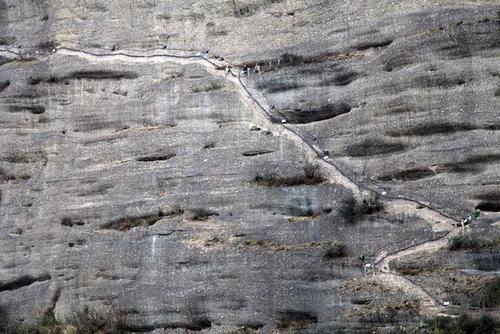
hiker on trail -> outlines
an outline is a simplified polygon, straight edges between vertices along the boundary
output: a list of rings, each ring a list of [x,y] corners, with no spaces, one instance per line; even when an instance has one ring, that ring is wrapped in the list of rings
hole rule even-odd
[[[249,70],[245,65],[244,70],[246,75],[249,76],[250,75],[250,71]]]
[[[375,276],[375,266],[373,262],[372,263],[372,259],[370,256],[362,255],[357,258],[361,261],[362,261],[363,265],[364,276],[367,277],[371,274],[373,276]]]
[[[225,73],[226,77],[229,75],[230,71],[229,67],[226,65],[225,68]]]
[[[240,70],[239,74],[238,72],[238,77],[243,76],[246,74],[246,69],[241,69],[243,70]]]
[[[471,215],[470,213],[467,218],[465,218],[461,221],[462,231],[462,233],[465,229],[465,225],[467,225],[476,221],[480,215],[480,211],[476,209],[474,209],[471,211]]]
[[[365,277],[367,277],[371,274],[373,276],[375,276],[375,272],[373,264],[371,262],[364,265],[364,273]]]
[[[256,64],[254,70],[254,71],[256,74],[260,74],[261,72],[261,66],[258,64]]]

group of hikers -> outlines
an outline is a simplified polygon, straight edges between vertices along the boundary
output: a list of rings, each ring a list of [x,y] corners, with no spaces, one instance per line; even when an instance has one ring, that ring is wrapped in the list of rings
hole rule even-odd
[[[252,72],[255,74],[260,74],[261,72],[261,66],[258,64],[257,64],[252,68],[250,68],[246,66],[242,69],[238,71],[237,76],[240,77],[247,75],[248,77]],[[228,76],[229,74],[234,75],[231,68],[227,65],[225,67],[225,75]]]

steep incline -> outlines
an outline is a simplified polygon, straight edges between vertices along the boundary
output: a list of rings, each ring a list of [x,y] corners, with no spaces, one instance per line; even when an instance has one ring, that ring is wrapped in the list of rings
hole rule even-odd
[[[418,326],[423,317],[438,313],[478,312],[472,299],[455,299],[459,286],[451,294],[446,275],[412,261],[416,259],[454,259],[442,270],[482,282],[495,276],[500,268],[497,241],[499,202],[498,120],[500,79],[500,5],[491,0],[464,4],[456,1],[388,2],[239,0],[223,1],[33,1],[0,0],[0,279],[0,306],[19,321],[52,308],[59,319],[86,306],[105,312],[110,309],[125,313],[131,329],[148,332],[155,329],[227,332],[243,327],[268,332],[330,332],[343,329],[353,332],[394,325]],[[468,229],[493,238],[474,253],[445,251],[449,237],[462,235],[453,226],[475,206],[482,210],[481,220]],[[372,192],[378,193],[381,208],[352,222],[340,213],[350,197],[362,198]],[[372,256],[381,274],[364,279],[360,257]],[[262,72],[240,77],[224,74],[226,64],[235,72],[259,64]],[[453,298],[453,308],[438,304]]]

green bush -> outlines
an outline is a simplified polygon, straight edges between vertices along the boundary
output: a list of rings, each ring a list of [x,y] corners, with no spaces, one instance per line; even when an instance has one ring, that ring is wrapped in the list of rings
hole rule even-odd
[[[382,210],[383,206],[379,201],[377,195],[373,194],[365,195],[360,199],[357,199],[353,197],[349,197],[347,200],[345,200],[338,210],[338,213],[349,223],[354,223],[366,215],[370,215]]]

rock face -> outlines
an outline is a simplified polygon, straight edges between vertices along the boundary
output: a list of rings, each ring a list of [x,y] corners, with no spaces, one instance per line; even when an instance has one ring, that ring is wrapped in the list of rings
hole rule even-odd
[[[384,1],[254,0],[34,1],[0,0],[0,306],[15,320],[30,321],[35,315],[52,309],[59,320],[87,306],[104,312],[112,308],[126,315],[129,330],[141,332],[198,331],[220,333],[243,330],[316,333],[355,332],[401,324],[416,328],[427,315],[477,312],[473,291],[465,292],[468,280],[487,281],[499,273],[500,151],[500,4],[496,1]],[[481,240],[473,247],[446,248],[447,237],[464,238],[454,226],[474,208],[482,210],[481,218],[463,232]],[[370,263],[382,274],[364,278],[363,266]],[[240,70],[260,65],[260,72],[236,77]],[[394,255],[393,267],[382,261],[389,253]],[[453,276],[466,277],[455,287]],[[441,305],[451,299],[453,308]]]

